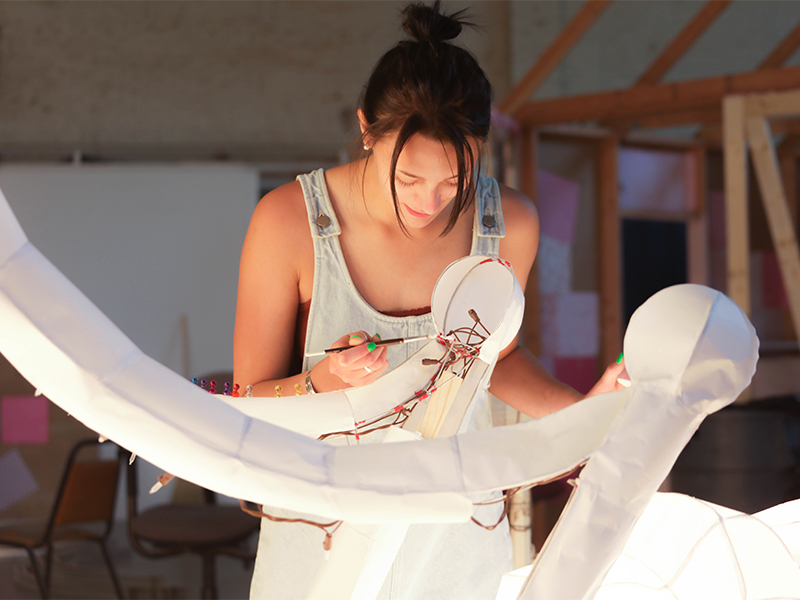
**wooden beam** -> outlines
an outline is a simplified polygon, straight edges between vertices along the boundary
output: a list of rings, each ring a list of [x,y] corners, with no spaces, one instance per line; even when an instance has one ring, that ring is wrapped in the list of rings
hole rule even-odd
[[[796,90],[776,92],[769,92],[752,96],[745,99],[745,118],[754,117],[779,117],[791,115],[797,115],[800,111],[800,91]]]
[[[677,112],[718,106],[726,95],[775,90],[800,89],[800,66],[777,69],[755,71],[728,76],[716,77],[673,83],[636,86],[631,89],[541,100],[526,103],[513,116],[523,124],[530,126],[600,119],[617,119],[650,116],[665,112]]]
[[[697,40],[728,6],[732,0],[709,0],[703,7],[672,42],[668,45],[639,79],[637,80],[636,85],[656,84]]]
[[[725,184],[725,203],[727,270],[727,295],[737,303],[746,314],[750,314],[749,233],[747,168],[746,145],[744,119],[744,98],[740,96],[730,96],[723,101],[724,180]]]
[[[541,330],[539,300],[539,288],[538,265],[538,259],[533,266],[527,282],[521,282],[525,287],[525,308],[524,312],[522,341],[524,346],[536,356],[541,355]],[[519,190],[538,205],[537,181],[538,163],[538,134],[536,130],[528,128],[523,128],[520,138],[518,175],[519,179]]]
[[[721,110],[719,106],[672,112],[665,112],[658,114],[620,120],[609,122],[608,125],[626,130],[631,129],[654,129],[686,125],[711,123],[715,124],[721,122]]]
[[[787,295],[796,337],[800,340],[800,252],[781,180],[770,130],[766,119],[758,117],[746,118],[746,129],[754,165],[775,250],[777,254],[784,285]]]
[[[759,69],[770,69],[779,67],[783,65],[785,61],[789,58],[800,45],[800,24],[798,24],[781,42],[765,60],[760,64]]]
[[[792,220],[791,222],[796,225],[798,223],[797,216],[798,211],[797,192],[797,160],[795,152],[786,152],[782,153],[778,152],[778,159],[780,163],[780,169],[783,186]]]
[[[622,348],[622,298],[620,225],[619,210],[618,159],[619,142],[617,138],[611,137],[600,142],[596,169],[597,191],[596,202],[598,278],[600,297],[600,351],[598,364],[602,368],[616,360]]]
[[[513,89],[506,97],[500,105],[499,110],[506,114],[513,114],[531,95],[544,81],[605,9],[613,0],[587,0],[581,8]]]

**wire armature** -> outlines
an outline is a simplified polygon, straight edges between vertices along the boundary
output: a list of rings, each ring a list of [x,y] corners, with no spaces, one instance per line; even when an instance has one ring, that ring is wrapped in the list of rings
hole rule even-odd
[[[416,391],[412,397],[402,402],[389,411],[367,420],[356,423],[353,429],[323,434],[316,439],[323,440],[339,436],[353,437],[358,442],[363,435],[394,426],[402,427],[417,406],[431,397],[439,388],[456,377],[464,379],[478,356],[483,342],[492,334],[481,322],[477,313],[473,308],[467,311],[474,322],[473,327],[463,327],[452,330],[445,335],[440,334],[435,338],[439,344],[446,348],[441,359],[426,358],[421,360],[424,365],[439,365],[434,375],[421,390]]]

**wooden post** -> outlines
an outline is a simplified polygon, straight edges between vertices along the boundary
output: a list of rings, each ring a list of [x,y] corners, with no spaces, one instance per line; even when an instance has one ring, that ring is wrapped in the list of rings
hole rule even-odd
[[[746,119],[746,129],[752,156],[770,230],[777,255],[788,299],[796,336],[800,340],[800,252],[782,184],[776,156],[768,124],[764,118],[756,116]]]
[[[706,150],[701,146],[690,151],[694,167],[690,183],[693,187],[693,193],[695,197],[695,206],[686,222],[687,232],[687,274],[689,282],[704,285],[709,284],[708,229],[706,203],[707,184],[706,177]]]
[[[751,313],[749,282],[749,227],[747,193],[747,173],[746,144],[744,128],[744,99],[740,96],[729,96],[723,100],[723,124],[725,203],[727,270],[727,293],[742,309],[749,317]]]
[[[600,141],[596,172],[597,188],[596,209],[598,252],[598,263],[600,302],[600,348],[599,363],[600,371],[617,358],[622,348],[622,300],[620,223],[618,203],[618,158],[619,140],[613,136]]]
[[[778,157],[783,185],[789,210],[792,218],[792,222],[796,227],[798,222],[797,183],[797,153],[793,150],[782,153],[778,152]]]
[[[535,129],[524,128],[520,136],[519,155],[519,166],[517,173],[519,180],[519,191],[529,197],[538,206],[537,174],[538,166],[538,133]],[[523,345],[536,356],[541,355],[541,330],[539,306],[538,271],[538,260],[534,262],[527,284],[520,282],[525,288],[525,310],[523,324]]]
[[[531,564],[533,560],[532,543],[532,498],[530,490],[524,490],[513,496],[510,504],[509,521],[514,564],[515,569]],[[534,203],[538,205],[537,181],[538,159],[538,133],[535,129],[523,128],[519,138],[518,165],[516,171],[520,191],[529,197]],[[525,287],[525,307],[522,342],[527,349],[537,356],[541,353],[541,329],[539,303],[538,274],[538,261],[534,261],[527,283],[521,282]],[[506,422],[509,424],[522,421],[525,416],[513,409],[506,407]]]

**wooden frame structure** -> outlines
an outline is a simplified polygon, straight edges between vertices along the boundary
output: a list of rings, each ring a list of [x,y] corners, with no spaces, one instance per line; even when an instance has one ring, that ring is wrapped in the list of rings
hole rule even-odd
[[[669,70],[731,4],[731,0],[708,0],[630,88],[621,90],[539,100],[529,99],[608,7],[611,0],[588,0],[499,105],[499,110],[519,123],[519,134],[505,136],[504,145],[516,145],[516,151],[503,149],[505,156],[517,156],[516,178],[520,189],[536,202],[537,142],[546,135],[582,137],[596,149],[597,248],[601,321],[600,364],[606,365],[620,353],[622,331],[619,200],[617,169],[619,149],[645,130],[680,125],[702,125],[694,146],[689,149],[700,167],[696,184],[701,206],[687,223],[687,244],[691,254],[707,246],[705,206],[706,183],[703,174],[708,151],[722,149],[724,153],[728,252],[728,294],[749,312],[749,292],[747,191],[748,143],[753,158],[790,302],[796,334],[800,337],[800,261],[790,215],[797,214],[792,201],[787,204],[787,188],[793,198],[797,186],[794,171],[795,151],[800,142],[800,93],[800,67],[782,66],[800,45],[800,23],[768,54],[755,71],[672,83],[660,83]],[[531,351],[539,350],[539,323],[529,317],[525,324],[524,338]],[[689,279],[706,284],[708,265],[702,257],[689,263]],[[796,116],[776,123],[775,130],[786,137],[778,148],[774,148],[766,118]],[[527,290],[531,316],[537,313],[535,282]],[[669,147],[671,143],[661,140],[651,142]]]
[[[540,162],[540,141],[548,136],[566,137],[591,146],[595,157],[596,252],[600,306],[599,367],[604,367],[616,358],[622,346],[622,281],[618,168],[620,147],[632,141],[636,132],[681,125],[701,125],[693,144],[682,143],[696,165],[694,186],[698,202],[687,220],[688,281],[707,284],[709,279],[706,164],[711,152],[723,151],[727,257],[727,293],[750,315],[748,146],[751,156],[789,301],[796,338],[800,339],[800,253],[793,225],[798,213],[796,164],[800,157],[800,67],[782,66],[800,46],[800,23],[774,47],[755,71],[663,84],[661,79],[731,4],[733,0],[708,0],[628,89],[548,99],[529,99],[609,6],[612,0],[587,0],[497,108],[518,125],[504,132],[498,152],[505,167],[498,175],[537,202],[537,174]],[[527,305],[522,340],[535,355],[541,352],[537,267],[535,263],[526,292]],[[512,516],[515,557],[527,562],[525,530],[531,526],[529,497],[520,498]],[[654,147],[675,148],[675,143],[661,139],[651,142]],[[776,149],[772,133],[779,133],[785,137]],[[769,118],[782,117],[770,132]],[[751,397],[747,391],[739,399],[744,402]]]
[[[743,96],[739,95],[724,98],[723,119],[725,161],[727,252],[729,259],[729,294],[746,312],[750,312],[748,208],[746,153],[749,148],[786,291],[795,334],[800,340],[800,255],[792,214],[787,198],[778,158],[768,118],[800,115],[800,91]]]

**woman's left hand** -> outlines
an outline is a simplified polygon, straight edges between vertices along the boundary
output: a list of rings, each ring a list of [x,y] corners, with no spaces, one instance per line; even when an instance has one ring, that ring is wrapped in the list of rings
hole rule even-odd
[[[592,388],[584,397],[587,398],[595,395],[623,389],[628,386],[623,385],[619,380],[628,380],[628,375],[625,367],[624,358],[618,362],[613,363],[608,366],[603,374],[597,382]]]

